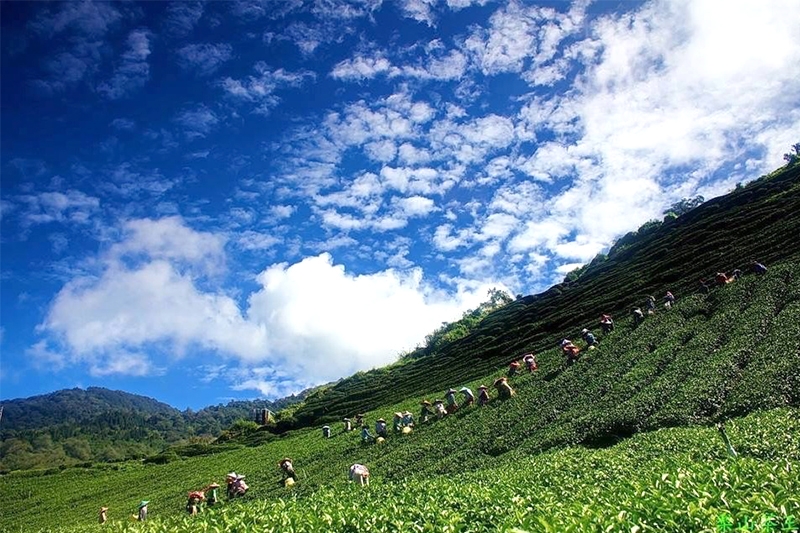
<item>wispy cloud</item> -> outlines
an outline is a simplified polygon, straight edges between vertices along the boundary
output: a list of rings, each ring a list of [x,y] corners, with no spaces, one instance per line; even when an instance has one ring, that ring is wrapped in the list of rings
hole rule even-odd
[[[315,76],[314,72],[308,71],[289,72],[283,69],[271,69],[265,62],[259,62],[253,67],[257,75],[252,75],[243,80],[239,80],[228,77],[221,80],[221,86],[229,96],[235,99],[247,102],[255,105],[254,113],[266,114],[281,101],[275,93],[283,88],[299,86],[307,80],[313,80]]]
[[[97,88],[98,92],[108,99],[118,99],[128,95],[144,86],[150,75],[150,69],[147,59],[151,52],[150,47],[151,33],[145,29],[140,29],[130,32],[127,41],[128,50],[122,55],[111,79],[100,84]]]
[[[186,137],[190,139],[194,139],[200,137],[205,137],[214,127],[219,121],[217,115],[210,109],[204,105],[200,105],[196,107],[184,110],[175,117],[175,122],[184,128],[183,132]]]
[[[98,212],[100,205],[100,200],[77,190],[70,190],[65,192],[44,192],[27,195],[22,195],[15,199],[22,206],[20,214],[24,225],[46,224],[53,222],[63,223],[86,224],[94,213]]]
[[[201,43],[203,44],[189,44],[181,48],[177,52],[179,66],[185,70],[196,74],[200,76],[208,76],[212,74],[224,63],[230,60],[233,56],[233,49],[231,45],[223,43],[215,44]]]
[[[204,12],[204,2],[183,0],[179,1],[173,1],[168,4],[166,17],[163,24],[167,35],[172,37],[179,38],[189,35],[202,17]]]
[[[42,35],[49,37],[63,32],[72,31],[86,36],[97,37],[102,36],[121,21],[123,16],[117,6],[113,4],[83,0],[74,2],[67,2],[47,5],[34,20],[28,24],[31,28]]]

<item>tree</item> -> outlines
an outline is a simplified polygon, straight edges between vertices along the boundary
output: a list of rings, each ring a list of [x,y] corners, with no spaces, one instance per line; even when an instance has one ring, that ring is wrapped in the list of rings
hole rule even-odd
[[[680,216],[704,203],[705,199],[701,194],[693,198],[684,198],[673,204],[668,209],[663,212],[664,215],[673,214],[676,216]]]
[[[792,166],[800,161],[800,143],[797,143],[791,146],[793,152],[785,153],[783,156],[784,160],[787,161],[787,166]]]

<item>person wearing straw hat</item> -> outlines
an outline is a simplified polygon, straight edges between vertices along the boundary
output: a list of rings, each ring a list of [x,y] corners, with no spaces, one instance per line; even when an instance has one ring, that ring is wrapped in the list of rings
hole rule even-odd
[[[244,481],[245,476],[236,474],[235,472],[231,472],[226,476],[227,488],[227,495],[229,500],[244,495],[249,487]]]
[[[402,424],[403,417],[402,412],[395,412],[393,415],[393,430],[396,434],[402,431],[403,423]]]
[[[214,482],[213,482],[203,489],[204,494],[205,492],[206,504],[208,506],[212,506],[218,503],[219,499],[218,492],[220,485]]]
[[[226,477],[226,495],[229,500],[235,497],[234,492],[234,483],[236,479],[237,475],[235,472],[230,472]]]
[[[353,429],[351,419],[346,417],[343,420],[344,430],[345,432],[349,432]]]
[[[597,340],[595,336],[591,331],[586,328],[582,328],[581,333],[582,337],[589,347],[597,345]]]
[[[601,315],[599,323],[602,331],[604,335],[609,334],[614,328],[614,323],[612,317],[605,313]]]
[[[479,406],[483,406],[487,404],[490,400],[488,392],[488,387],[484,385],[478,386],[478,398],[477,402]]]
[[[106,523],[107,519],[107,514],[108,508],[106,507],[101,507],[99,513],[99,515],[98,520],[100,524],[102,524]]]
[[[369,479],[370,475],[369,471],[365,465],[359,464],[357,463],[350,466],[348,476],[350,481],[356,481],[362,486],[369,485]]]
[[[148,512],[148,507],[149,501],[143,499],[138,506],[137,521],[146,521]]]
[[[427,400],[423,400],[421,403],[421,407],[420,416],[421,423],[425,423],[428,422],[429,418],[434,415],[431,402]]]
[[[190,491],[188,494],[188,499],[186,507],[187,513],[193,516],[198,514],[199,510],[199,505],[201,501],[205,499],[205,494],[201,491]]]
[[[382,418],[377,418],[375,425],[375,429],[377,436],[385,438],[389,437],[388,436],[388,431],[386,421]]]
[[[451,414],[458,410],[458,406],[455,395],[456,391],[450,387],[445,394],[445,398],[447,403],[446,410],[448,414]]]
[[[414,426],[414,421],[413,416],[411,412],[406,410],[402,414],[403,416],[402,421],[404,428],[409,426],[409,428]]]
[[[497,390],[500,398],[503,399],[507,399],[515,394],[514,390],[511,388],[506,377],[501,377],[496,380],[493,384]]]
[[[446,416],[447,412],[444,406],[444,402],[440,399],[436,399],[433,403],[433,408],[437,418],[441,419]]]
[[[237,475],[234,482],[234,493],[237,497],[245,495],[249,487],[244,480],[246,476],[242,475]]]
[[[566,364],[569,366],[578,360],[580,351],[580,348],[574,344],[571,340],[567,339],[563,339],[560,344],[563,353],[566,357]]]
[[[471,405],[475,402],[475,397],[471,389],[465,386],[458,390],[464,395],[464,401],[461,407],[466,407]]]
[[[518,361],[514,360],[509,365],[507,376],[508,377],[510,378],[518,374],[520,366],[520,364]]]
[[[531,373],[538,369],[538,364],[535,357],[534,353],[528,353],[523,356],[523,361],[526,365],[528,369]]]
[[[368,431],[368,427],[365,423],[362,427],[361,431],[361,435],[362,443],[366,444],[372,442],[376,438]]]
[[[284,482],[287,478],[291,478],[295,481],[297,481],[297,476],[295,470],[293,466],[293,460],[288,457],[283,457],[278,463],[279,466],[283,475]]]
[[[326,425],[325,424],[322,428],[323,438],[330,438],[331,436],[331,430],[330,426]]]

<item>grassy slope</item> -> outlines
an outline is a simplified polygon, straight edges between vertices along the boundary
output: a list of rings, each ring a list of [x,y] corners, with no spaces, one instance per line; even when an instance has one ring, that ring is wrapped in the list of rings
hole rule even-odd
[[[258,500],[286,494],[277,482],[276,460],[285,454],[295,458],[302,481],[293,492],[302,497],[327,486],[340,484],[348,465],[359,460],[373,468],[376,484],[404,485],[425,475],[458,475],[471,471],[486,484],[495,470],[551,448],[580,443],[599,447],[632,433],[666,425],[706,423],[753,410],[800,404],[798,376],[800,361],[800,287],[795,281],[800,271],[796,262],[773,266],[765,277],[749,276],[708,296],[685,297],[673,310],[656,314],[634,331],[626,322],[576,365],[565,369],[556,348],[540,353],[540,371],[513,379],[518,394],[509,401],[493,401],[488,407],[465,410],[443,420],[421,427],[409,436],[390,438],[384,445],[362,446],[356,432],[342,434],[337,426],[333,439],[322,440],[317,429],[293,431],[263,446],[241,449],[159,465],[124,464],[118,469],[72,469],[47,475],[17,474],[0,477],[0,492],[4,495],[0,524],[9,528],[29,530],[66,523],[86,523],[100,505],[130,510],[140,498],[148,498],[160,514],[181,514],[184,492],[221,478],[228,469],[244,472],[253,487],[251,498]],[[796,441],[781,435],[797,427],[797,408],[787,412],[765,442],[742,440],[740,432],[730,431],[735,444],[752,463],[753,476],[770,476],[775,466],[771,459],[784,455],[797,461]],[[402,408],[416,409],[417,397],[369,413],[369,421]],[[704,446],[725,453],[721,443],[705,431]],[[772,480],[779,488],[797,482],[797,463],[789,473],[794,481]],[[635,475],[651,475],[652,465]],[[560,514],[545,514],[558,523]],[[579,475],[592,477],[592,467]],[[520,479],[511,484],[523,491]],[[716,493],[714,484],[704,489]]]
[[[773,525],[784,526],[800,512],[800,445],[790,434],[800,432],[798,410],[782,409],[748,416],[728,423],[728,431],[741,457],[729,459],[714,428],[671,428],[640,434],[613,447],[596,450],[576,446],[535,455],[511,454],[479,471],[423,479],[418,473],[400,484],[389,482],[378,473],[369,489],[359,489],[342,481],[317,490],[311,498],[261,499],[260,495],[205,511],[198,517],[190,517],[174,512],[168,516],[161,501],[151,503],[151,521],[144,527],[126,520],[129,508],[110,507],[110,522],[101,528],[91,522],[91,513],[80,524],[48,530],[68,533],[97,531],[132,532],[217,532],[221,531],[304,532],[353,531],[396,532],[421,531],[484,532],[509,531],[596,532],[607,531],[716,532],[718,521],[726,516],[737,525],[749,520],[758,527],[744,531],[767,531],[763,523],[771,518]],[[788,527],[771,531],[791,531]]]
[[[558,285],[539,295],[526,297],[489,315],[474,333],[444,348],[431,357],[356,375],[309,397],[295,415],[300,426],[314,425],[394,402],[399,397],[406,397],[449,386],[454,381],[477,379],[526,351],[541,351],[549,348],[563,336],[574,336],[584,326],[595,327],[600,312],[607,311],[619,316],[626,315],[632,304],[640,305],[647,294],[662,295],[669,289],[679,298],[695,292],[700,278],[709,276],[720,270],[744,269],[749,260],[757,259],[769,264],[800,256],[800,165],[791,169],[779,171],[769,178],[758,180],[728,195],[714,199],[672,222],[667,223],[612,258],[594,267],[575,283]]]

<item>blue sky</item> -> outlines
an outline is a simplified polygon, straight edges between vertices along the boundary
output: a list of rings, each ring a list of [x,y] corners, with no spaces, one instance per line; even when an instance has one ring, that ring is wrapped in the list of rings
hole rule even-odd
[[[277,397],[395,360],[440,325],[484,301],[491,286],[526,294],[539,292],[684,196],[716,196],[777,167],[800,131],[800,33],[798,0],[751,2],[664,0],[649,2],[494,2],[486,0],[247,0],[224,2],[2,2],[1,266],[0,397],[8,399],[70,387],[103,386],[149,395],[181,408],[197,408],[234,398]]]

